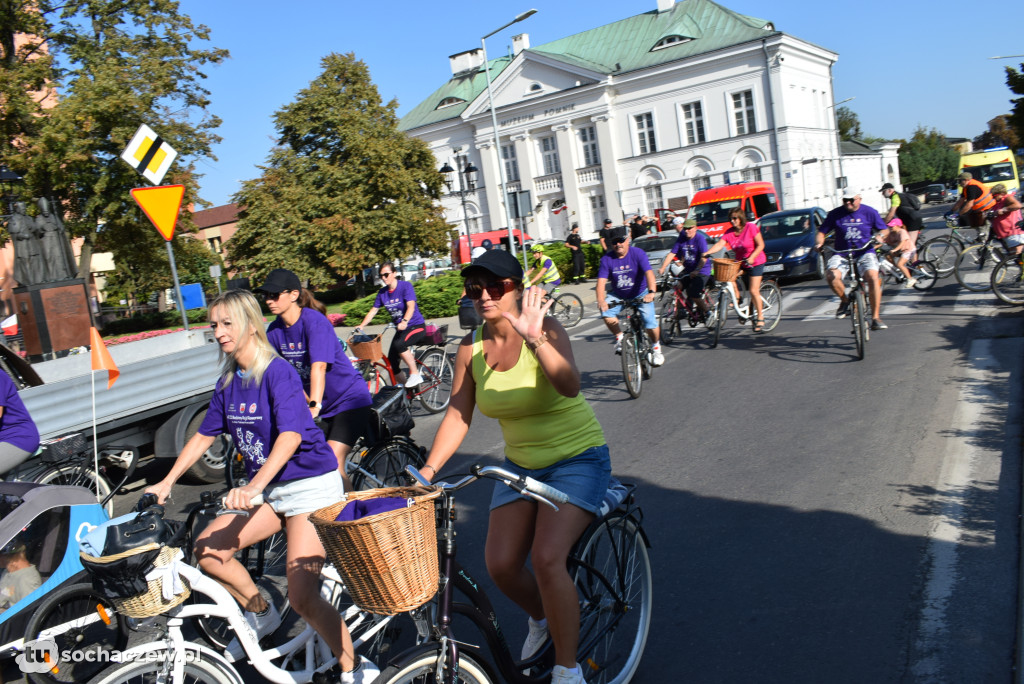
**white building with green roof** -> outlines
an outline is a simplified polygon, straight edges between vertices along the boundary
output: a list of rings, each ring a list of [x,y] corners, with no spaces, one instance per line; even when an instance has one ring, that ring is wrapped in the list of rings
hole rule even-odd
[[[884,209],[878,189],[884,181],[899,182],[896,144],[859,150],[857,164],[848,169],[840,156],[834,113],[831,67],[839,57],[835,52],[777,30],[770,21],[738,14],[710,0],[648,0],[658,4],[650,11],[541,45],[531,47],[527,34],[513,37],[513,53],[489,62],[507,192],[528,190],[535,210],[524,227],[533,239],[563,238],[572,222],[579,222],[583,236],[594,236],[607,216],[617,223],[634,213],[652,214],[656,208],[683,209],[696,190],[732,182],[766,180],[775,183],[782,207],[836,206],[844,191],[836,185],[840,177],[863,195],[865,203]],[[462,231],[480,232],[507,227],[481,49],[451,55],[452,78],[402,118],[400,129],[427,142],[439,162],[461,170],[470,162],[479,169],[477,183],[462,197],[453,192],[442,199],[447,218]]]

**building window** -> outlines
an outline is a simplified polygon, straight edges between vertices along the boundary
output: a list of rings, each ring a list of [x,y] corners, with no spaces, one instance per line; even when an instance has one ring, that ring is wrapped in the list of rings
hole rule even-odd
[[[455,155],[456,167],[459,171],[460,179],[460,183],[464,185],[463,189],[468,191],[476,189],[476,183],[475,179],[471,178],[462,171],[469,165],[468,155]]]
[[[561,172],[557,147],[556,139],[553,135],[539,139],[544,171],[544,175],[549,175],[556,174]]]
[[[520,180],[519,168],[514,144],[502,145],[502,158],[503,158],[506,181],[511,182]]]
[[[584,162],[584,166],[594,166],[600,164],[597,139],[595,126],[586,126],[579,129],[579,135],[582,146],[582,157]]]
[[[737,135],[743,135],[756,132],[752,91],[748,90],[738,93],[732,94],[733,109]]]
[[[761,168],[746,168],[741,170],[741,175],[743,182],[762,181]]]
[[[442,100],[434,109],[440,109],[465,103],[465,100],[457,97],[447,97]]]
[[[692,40],[692,38],[679,35],[671,35],[663,38],[656,43],[651,49],[651,51],[658,50],[676,45],[680,45]]]
[[[686,142],[689,145],[706,142],[706,138],[705,133],[701,102],[694,102],[681,105],[683,114]]]
[[[211,251],[220,255],[221,251],[221,241],[220,237],[212,237],[207,239],[208,244]]]
[[[602,227],[604,218],[607,218],[606,209],[606,205],[604,195],[593,195],[589,197],[591,212],[591,224],[594,231],[598,231]]]
[[[656,143],[654,135],[653,116],[650,112],[642,114],[634,115],[636,126],[639,154],[646,154],[653,153],[657,151]]]
[[[664,207],[662,192],[660,185],[649,185],[644,188],[645,215],[653,216],[656,209]]]
[[[698,191],[703,189],[707,189],[711,187],[710,176],[701,176],[693,179],[692,181],[693,191],[694,193]]]

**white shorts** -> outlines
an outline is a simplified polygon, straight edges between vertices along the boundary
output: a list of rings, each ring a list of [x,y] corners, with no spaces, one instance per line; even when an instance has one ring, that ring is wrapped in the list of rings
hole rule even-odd
[[[1020,245],[1024,245],[1024,234],[1012,234],[1003,239],[1004,245],[1008,248],[1012,248]]]
[[[263,492],[265,503],[269,504],[275,512],[287,518],[311,512],[337,503],[344,498],[342,480],[339,470],[334,470],[322,475],[271,484]]]
[[[867,251],[856,260],[861,273],[879,270],[879,263],[877,255],[874,250]],[[827,265],[827,270],[840,270],[841,277],[846,278],[849,269],[846,256],[836,254],[829,258]]]

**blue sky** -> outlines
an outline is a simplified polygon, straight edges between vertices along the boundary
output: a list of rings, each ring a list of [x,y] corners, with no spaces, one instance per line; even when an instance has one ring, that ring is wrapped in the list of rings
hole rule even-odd
[[[212,96],[211,111],[224,120],[218,132],[224,140],[214,149],[219,161],[200,161],[201,196],[215,206],[228,203],[243,179],[256,178],[274,142],[273,114],[320,73],[320,58],[332,52],[352,52],[367,64],[384,100],[397,98],[401,116],[450,78],[448,55],[478,47],[480,38],[531,7],[539,13],[487,40],[490,58],[509,51],[512,35],[526,31],[533,46],[657,8],[657,0],[628,0],[616,3],[587,0],[516,0],[512,4],[459,0],[431,3],[396,0],[362,3],[333,0],[294,0],[290,3],[264,0],[179,0],[183,12],[212,29],[212,45],[230,50],[232,58],[208,70],[206,85]],[[985,130],[988,119],[1011,110],[1003,66],[1018,66],[1024,59],[990,60],[991,56],[1024,54],[1024,41],[1013,12],[1004,5],[977,5],[949,0],[910,3],[876,0],[828,4],[809,0],[724,0],[719,3],[732,10],[772,21],[778,30],[837,52],[840,58],[833,68],[835,99],[857,98],[846,104],[858,114],[865,134],[889,138],[909,138],[916,126],[934,127],[950,137],[973,137]]]

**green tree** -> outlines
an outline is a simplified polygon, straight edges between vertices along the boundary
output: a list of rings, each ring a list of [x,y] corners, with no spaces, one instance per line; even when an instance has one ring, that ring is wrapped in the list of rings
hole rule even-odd
[[[858,140],[862,139],[863,135],[859,118],[853,110],[845,106],[840,106],[836,110],[838,128],[841,139],[846,140]]]
[[[1013,129],[1016,134],[1018,143],[1024,142],[1024,63],[1022,63],[1019,70],[1010,67],[1006,67],[1007,79],[1007,84],[1011,92],[1021,96],[1010,100],[1013,105],[1011,112],[1007,117],[1008,123]]]
[[[959,159],[959,153],[948,145],[944,136],[934,128],[929,130],[920,125],[915,131],[910,141],[903,143],[899,151],[900,177],[903,185],[929,181],[948,181],[957,174]]]
[[[159,258],[138,253],[144,232],[155,232],[129,195],[130,188],[148,184],[118,157],[142,122],[150,125],[179,152],[175,168],[165,181],[186,184],[186,203],[197,201],[193,165],[198,158],[213,157],[210,146],[220,139],[212,133],[221,121],[207,112],[208,93],[202,86],[204,65],[219,63],[228,56],[227,51],[205,47],[210,31],[179,12],[175,0],[67,0],[61,4],[46,0],[0,0],[0,154],[8,165],[25,177],[24,196],[50,196],[60,205],[69,233],[86,238],[78,270],[81,277],[89,275],[92,250],[112,251],[119,269]],[[178,230],[191,228],[187,218]]]
[[[164,240],[155,229],[137,234],[136,257],[122,262],[115,271],[108,275],[104,290],[109,300],[118,301],[124,300],[129,309],[145,303],[151,294],[173,287],[173,280]],[[187,234],[177,234],[171,242],[180,284],[201,283],[208,300],[217,294],[217,283],[210,275],[209,268],[213,265],[222,265],[222,259],[200,241]]]
[[[396,100],[383,104],[366,65],[352,54],[330,54],[322,60],[323,72],[273,117],[279,138],[260,177],[245,182],[234,199],[241,207],[237,232],[227,246],[233,267],[257,280],[274,268],[290,268],[317,288],[333,286],[342,276],[360,273],[364,267],[414,254],[447,251],[453,233],[434,201],[440,197],[443,179],[436,169],[436,160],[424,143],[397,130]]]
[[[1020,139],[1016,131],[1011,124],[1009,115],[1004,114],[995,117],[989,121],[986,131],[973,139],[973,146],[975,150],[1004,146],[1009,147],[1012,151],[1020,148]]]

